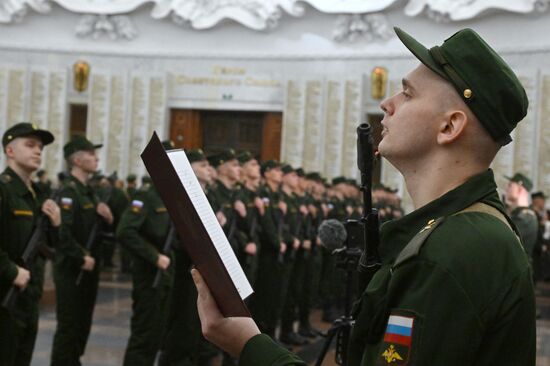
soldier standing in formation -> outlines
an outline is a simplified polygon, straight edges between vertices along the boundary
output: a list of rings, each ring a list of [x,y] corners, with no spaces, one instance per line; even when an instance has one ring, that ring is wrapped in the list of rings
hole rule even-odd
[[[74,138],[64,146],[64,155],[71,173],[65,180],[60,196],[62,224],[59,242],[57,246],[54,267],[54,278],[56,289],[56,304],[57,326],[54,338],[51,359],[51,366],[67,366],[80,365],[80,358],[84,353],[91,327],[99,280],[99,262],[101,255],[99,245],[100,239],[99,230],[102,223],[113,224],[112,212],[104,202],[99,202],[95,192],[88,183],[90,176],[97,171],[98,159],[95,150],[103,145],[95,145],[84,137],[79,136]],[[91,243],[91,251],[86,246]]]
[[[13,285],[19,293],[12,309],[0,308],[0,366],[30,366],[38,328],[39,311],[38,304],[42,293],[44,274],[44,258],[37,256],[28,268],[24,268],[21,259],[40,215],[45,215],[50,224],[42,235],[52,247],[57,241],[61,218],[59,206],[31,181],[31,174],[38,169],[41,163],[43,147],[54,141],[54,137],[49,131],[41,130],[29,123],[18,123],[7,130],[3,135],[2,143],[8,166],[0,176],[0,301],[4,298]]]

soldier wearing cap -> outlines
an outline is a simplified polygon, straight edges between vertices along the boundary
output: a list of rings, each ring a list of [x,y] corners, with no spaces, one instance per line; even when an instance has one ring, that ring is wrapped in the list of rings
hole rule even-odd
[[[217,179],[212,188],[208,192],[207,196],[225,232],[232,247],[236,254],[240,253],[246,246],[249,243],[245,234],[239,229],[237,215],[244,217],[246,214],[246,209],[242,201],[238,198],[240,193],[241,186],[240,185],[241,169],[234,150],[228,149],[217,154],[209,158],[209,163],[217,169]]]
[[[529,207],[530,192],[533,186],[532,181],[522,173],[517,173],[510,177],[506,177],[509,181],[506,189],[505,198],[505,203],[507,207],[508,213],[519,231],[525,251],[532,262],[535,248],[537,244],[538,232],[538,219],[535,211]]]
[[[57,247],[54,268],[54,279],[56,287],[56,306],[57,324],[51,357],[51,366],[80,365],[80,357],[84,354],[87,341],[91,327],[99,281],[100,235],[95,235],[91,253],[86,249],[86,245],[93,233],[94,225],[112,224],[113,216],[108,206],[99,200],[89,182],[90,176],[96,172],[99,160],[95,151],[103,145],[95,145],[83,136],[75,136],[63,147],[64,153],[70,173],[66,179],[60,193],[62,223],[59,243]],[[77,284],[77,277],[81,277],[81,281]]]
[[[21,259],[40,215],[45,215],[50,225],[44,234],[49,244],[53,245],[57,240],[61,219],[59,207],[37,184],[31,181],[31,174],[38,169],[41,163],[43,147],[54,141],[53,135],[48,131],[40,129],[32,123],[18,123],[8,129],[3,135],[2,143],[8,166],[0,176],[0,302],[4,298],[10,288],[14,285],[20,293],[12,310],[0,307],[0,364],[4,366],[21,365],[30,365],[38,328],[39,309],[38,305],[42,292],[45,259],[41,256],[37,256],[28,268],[24,268]]]
[[[240,191],[239,199],[243,202],[246,208],[246,216],[239,216],[239,227],[247,236],[249,242],[242,253],[238,257],[250,283],[254,286],[258,268],[258,259],[261,246],[259,239],[262,217],[265,213],[263,200],[259,196],[257,192],[259,188],[261,176],[260,171],[260,166],[256,158],[248,151],[244,151],[237,156],[241,167],[241,173],[242,187]]]
[[[254,296],[251,302],[251,310],[254,316],[263,332],[273,337],[280,317],[280,309],[274,306],[278,300],[281,284],[281,277],[284,255],[288,245],[283,241],[282,230],[284,224],[283,205],[280,201],[280,186],[282,178],[281,164],[274,160],[267,160],[261,164],[261,173],[265,182],[259,187],[259,195],[264,204],[265,213],[262,217],[262,229],[260,235],[261,249],[259,255],[259,262]]]
[[[48,175],[46,171],[42,169],[41,169],[37,171],[36,176],[38,179],[36,183],[40,190],[41,191],[48,196],[50,196],[52,192],[52,183],[50,179],[49,180]]]
[[[134,174],[129,174],[126,178],[126,193],[129,199],[133,199],[133,197],[137,190],[137,176]]]
[[[300,281],[300,278],[294,278],[297,254],[301,248],[305,213],[307,216],[307,209],[301,205],[300,198],[295,194],[298,188],[299,180],[298,174],[294,168],[288,164],[284,164],[281,169],[283,174],[281,185],[281,199],[286,206],[283,212],[285,224],[282,233],[284,242],[287,244],[287,250],[284,257],[284,262],[281,279],[281,290],[278,300],[275,305],[280,307],[281,315],[281,333],[280,338],[281,342],[292,345],[302,345],[307,343],[307,339],[294,332],[293,323],[296,317],[295,314],[298,301],[298,291],[300,291],[295,281]]]
[[[162,352],[159,361],[159,366],[197,365],[201,356],[206,356],[205,341],[202,336],[200,322],[196,305],[197,293],[190,274],[191,260],[181,245],[176,245],[174,249],[175,263],[174,281],[171,299],[166,331],[163,343]],[[201,149],[186,151],[187,157],[203,191],[206,192],[212,180],[208,160]]]
[[[139,189],[130,205],[123,213],[116,234],[118,242],[130,255],[132,259],[131,269],[133,289],[132,293],[133,311],[130,327],[131,332],[124,357],[123,365],[133,366],[138,365],[153,365],[157,353],[161,346],[161,340],[165,330],[170,300],[170,296],[173,280],[173,254],[171,249],[166,253],[162,252],[167,240],[175,241],[175,235],[169,236],[171,228],[171,221],[166,208],[158,192],[152,184],[145,184]],[[162,274],[157,287],[153,287],[154,280],[159,269]],[[172,149],[173,145],[166,141],[162,143],[166,150]]]
[[[389,160],[404,176],[415,210],[402,218],[382,225],[380,235],[381,267],[371,280],[353,312],[355,323],[349,344],[348,365],[478,365],[536,365],[535,300],[530,265],[517,236],[518,232],[499,198],[490,164],[501,147],[511,140],[510,133],[526,114],[528,103],[525,91],[510,67],[471,29],[460,30],[441,45],[428,49],[402,30],[396,28],[397,36],[422,63],[403,79],[403,90],[380,103],[384,113],[382,139],[378,148],[381,156]],[[250,318],[224,318],[209,310],[216,305],[198,271],[194,270],[193,275],[199,291],[198,304],[206,337],[241,358],[241,365],[304,365],[299,359],[261,334]]]

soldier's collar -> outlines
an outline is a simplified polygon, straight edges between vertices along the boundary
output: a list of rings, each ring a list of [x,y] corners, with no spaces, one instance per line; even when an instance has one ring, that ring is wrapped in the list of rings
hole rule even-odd
[[[430,220],[441,217],[448,216],[460,211],[478,201],[490,201],[492,205],[500,205],[496,188],[493,171],[490,169],[472,177],[464,183],[424,206],[398,219],[386,223],[381,226],[380,235],[380,241],[389,245],[380,245],[380,254],[384,262],[393,260],[395,255],[427,224]]]
[[[28,194],[32,194],[27,186],[15,171],[9,167],[8,166],[2,174],[4,174],[8,175],[12,185],[17,195],[22,197]]]

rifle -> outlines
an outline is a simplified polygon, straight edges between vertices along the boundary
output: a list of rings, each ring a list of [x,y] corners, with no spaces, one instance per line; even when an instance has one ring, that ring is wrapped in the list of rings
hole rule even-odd
[[[100,215],[96,215],[96,220],[93,225],[88,238],[85,245],[85,248],[88,253],[91,253],[94,245],[97,240],[98,236],[101,232],[103,221],[104,223],[103,219]],[[99,201],[104,203],[108,202],[111,196],[113,188],[111,186],[105,196],[103,200]],[[76,282],[76,286],[79,286],[81,282],[85,272],[82,268],[77,277]]]
[[[24,268],[29,269],[34,262],[37,252],[46,253],[51,253],[51,250],[41,249],[44,245],[43,240],[43,235],[46,230],[49,223],[47,216],[42,211],[36,221],[35,227],[29,240],[21,257],[21,262]],[[11,311],[15,305],[16,300],[18,296],[22,291],[17,286],[12,285],[2,300],[1,306]],[[55,201],[59,198],[60,190],[55,190],[49,198]]]
[[[175,226],[171,222],[169,231],[167,236],[161,253],[166,255],[169,251],[173,241],[176,234]],[[159,269],[158,267],[152,287],[156,289],[159,285],[163,270]]]
[[[381,260],[378,252],[379,240],[379,228],[378,211],[372,207],[372,171],[374,158],[374,154],[372,132],[371,126],[367,123],[363,123],[357,127],[357,143],[358,165],[361,175],[361,190],[363,194],[363,214],[361,221],[364,226],[364,232],[365,250],[360,259],[358,267],[359,277],[358,281],[360,293],[367,287],[371,279],[381,266]]]

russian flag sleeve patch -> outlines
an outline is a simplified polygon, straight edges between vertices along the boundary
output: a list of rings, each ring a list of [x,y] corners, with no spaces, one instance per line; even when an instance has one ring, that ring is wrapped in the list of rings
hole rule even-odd
[[[415,322],[415,316],[410,316],[398,315],[392,314],[389,318],[383,340],[381,351],[377,361],[377,365],[407,365],[409,361]]]

